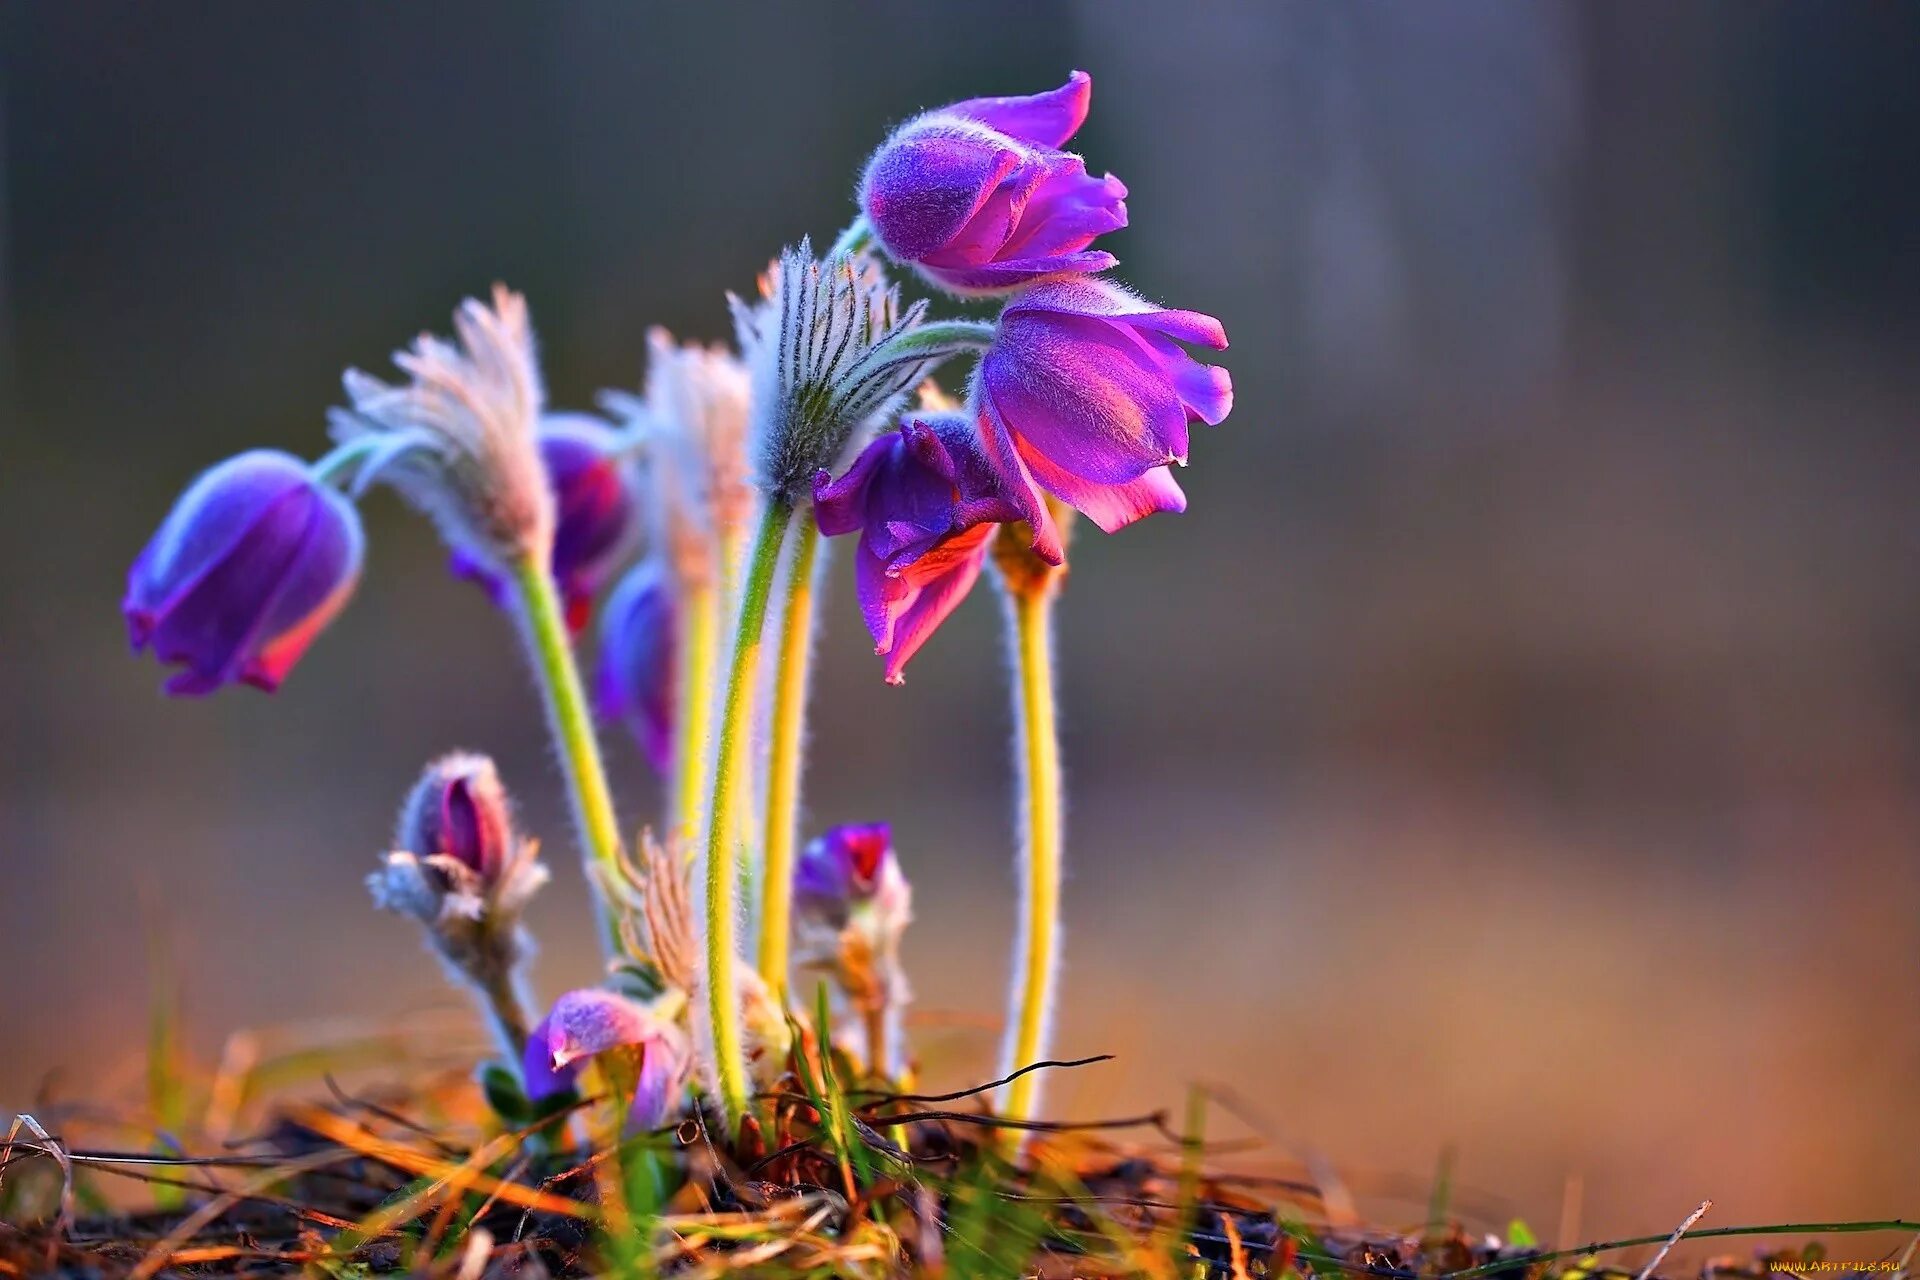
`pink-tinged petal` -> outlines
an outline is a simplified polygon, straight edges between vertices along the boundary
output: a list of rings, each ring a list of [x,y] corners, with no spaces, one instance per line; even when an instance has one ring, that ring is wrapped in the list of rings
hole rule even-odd
[[[933,283],[954,293],[964,296],[1005,292],[1037,279],[1061,273],[1095,273],[1110,269],[1118,264],[1118,259],[1104,250],[1087,250],[1039,258],[1027,258],[969,266],[937,266],[916,263],[916,268]]]
[[[1098,178],[1090,177],[1078,157],[1064,157],[1061,162],[1049,166],[1045,180],[1023,206],[1016,232],[999,245],[996,257],[1002,260],[1048,256],[1082,249],[1098,236],[1127,227],[1126,187],[1111,174]]]
[[[1152,352],[1124,329],[1100,318],[1070,313],[1008,308],[996,339],[981,363],[982,381],[1013,432],[1059,467],[1092,480],[1118,484],[1187,454],[1187,414]]]
[[[1169,466],[1158,467],[1131,481],[1112,484],[1091,481],[1055,467],[1043,457],[1030,452],[1023,454],[1038,483],[1058,498],[1081,512],[1107,533],[1112,533],[1139,519],[1160,512],[1180,513],[1186,509],[1186,499]]]
[[[982,377],[977,372],[970,397],[981,454],[1001,479],[1004,490],[1012,496],[1020,512],[1020,517],[1033,531],[1032,551],[1050,564],[1064,564],[1064,539],[1043,499],[1041,491]]]
[[[876,557],[863,553],[858,562],[856,576],[863,603],[875,601],[867,619],[876,639],[876,653],[886,659],[885,674],[888,684],[902,684],[904,667],[966,596],[978,578],[990,548],[994,525],[979,525],[942,542],[905,570],[890,573]]]
[[[655,1035],[644,1044],[634,1100],[629,1115],[629,1128],[640,1131],[650,1131],[663,1127],[678,1111],[691,1066],[691,1051],[678,1028],[662,1024]]]
[[[662,1024],[657,1015],[637,1001],[596,987],[569,991],[556,1001],[547,1019],[547,1051],[553,1070],[560,1070],[579,1061],[617,1047],[641,1045],[657,1033]]]
[[[1061,88],[1033,95],[975,98],[956,103],[943,109],[944,113],[958,115],[976,120],[1012,137],[1041,147],[1058,148],[1074,135],[1084,122],[1090,108],[1091,78],[1087,73],[1075,70]]]
[[[1056,312],[1111,318],[1138,330],[1154,330],[1180,341],[1225,350],[1229,342],[1219,319],[1199,312],[1158,307],[1110,281],[1065,279],[1043,282],[1008,303],[1006,314],[1023,311]]]

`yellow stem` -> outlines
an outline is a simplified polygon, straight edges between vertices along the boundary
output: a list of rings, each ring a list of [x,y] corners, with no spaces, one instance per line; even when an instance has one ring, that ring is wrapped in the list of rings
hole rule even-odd
[[[1014,955],[1009,1014],[1002,1066],[1004,1075],[1045,1058],[1058,960],[1062,833],[1061,786],[1052,666],[1051,619],[1054,591],[1049,584],[1026,590],[1010,583],[1008,594],[1014,653],[1020,765],[1023,787],[1021,866],[1023,879],[1019,926]],[[1038,1112],[1041,1072],[1029,1072],[1003,1088],[1000,1111],[1009,1118],[1031,1120]],[[1019,1131],[1009,1131],[1012,1146],[1019,1148]]]
[[[707,766],[712,747],[713,687],[717,656],[720,596],[711,582],[688,582],[683,586],[678,629],[675,751],[671,829],[688,846],[703,827],[702,804],[708,792]]]
[[[764,853],[758,967],[762,978],[778,999],[784,1000],[788,980],[793,868],[798,832],[799,791],[814,612],[815,567],[820,539],[816,522],[804,513],[796,522],[796,539],[787,578],[770,726],[769,770],[763,823]]]
[[[590,889],[599,910],[605,954],[611,958],[624,952],[618,917],[602,885],[620,883],[621,842],[604,766],[559,597],[543,556],[522,558],[512,566],[517,605],[513,613],[520,625],[527,656],[541,691],[552,737],[568,783],[568,791]]]
[[[707,822],[706,867],[707,985],[717,1084],[729,1131],[736,1129],[747,1110],[748,1099],[736,964],[737,861],[743,804],[740,793],[752,744],[756,680],[768,598],[793,509],[785,504],[771,501],[763,514],[741,598],[736,637],[732,650]]]

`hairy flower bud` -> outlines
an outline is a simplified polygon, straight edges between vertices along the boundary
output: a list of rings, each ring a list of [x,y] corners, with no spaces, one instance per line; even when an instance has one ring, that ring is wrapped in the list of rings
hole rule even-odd
[[[1126,189],[1114,176],[1092,177],[1079,157],[1058,150],[1085,119],[1091,91],[1090,77],[1077,71],[1061,89],[1028,97],[972,99],[924,114],[903,125],[872,155],[859,189],[862,209],[879,242],[895,261],[910,264],[936,286],[964,295],[1007,291],[1046,276],[1067,272],[1099,272],[1116,264],[1112,254],[1087,248],[1099,236],[1127,225]]]
[[[864,425],[887,412],[947,354],[910,341],[927,308],[924,300],[903,310],[878,261],[869,254],[835,254],[823,261],[815,258],[808,240],[797,248],[784,251],[761,281],[761,300],[751,305],[731,297],[739,340],[752,374],[751,444],[762,488],[773,499],[792,504],[806,497],[815,471],[834,467]]]
[[[586,414],[568,413],[545,415],[538,429],[538,449],[555,504],[556,520],[550,559],[551,572],[563,603],[569,627],[577,635],[590,620],[594,599],[634,544],[640,531],[633,468],[627,460],[628,439],[602,420]],[[480,581],[496,604],[505,602],[506,580],[485,562],[475,560],[464,551],[454,551],[454,573]]]
[[[505,576],[524,557],[544,562],[552,551],[556,508],[536,438],[545,399],[524,297],[497,286],[491,307],[469,298],[454,315],[458,346],[426,334],[392,359],[411,381],[397,387],[350,368],[342,380],[352,407],[329,411],[332,433],[342,444],[372,439],[355,485],[384,480],[435,521],[447,545],[479,566]]]
[[[912,997],[898,955],[903,934],[912,917],[911,889],[895,857],[889,823],[835,826],[808,844],[795,867],[795,961],[802,970],[831,976],[847,1004],[857,1013],[869,1052],[881,1040],[875,1066],[890,1073],[898,1070],[899,1035],[888,1029]]]
[[[151,648],[163,664],[180,666],[164,686],[169,694],[198,696],[237,681],[270,691],[276,689],[312,641],[346,603],[358,579],[364,541],[358,514],[344,497],[318,480],[305,462],[279,451],[256,450],[233,457],[202,474],[184,493],[131,567],[122,608],[133,650]]]
[[[377,906],[411,916],[425,926],[436,947],[457,968],[470,974],[515,966],[528,950],[515,926],[527,902],[549,877],[533,842],[520,836],[513,822],[510,803],[491,760],[476,754],[454,753],[430,763],[404,803],[395,837],[396,847],[367,880]]]

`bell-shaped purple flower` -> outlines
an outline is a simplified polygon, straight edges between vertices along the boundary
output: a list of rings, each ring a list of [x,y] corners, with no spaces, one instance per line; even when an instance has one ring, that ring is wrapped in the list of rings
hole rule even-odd
[[[897,883],[903,883],[894,854],[891,826],[887,822],[835,826],[808,843],[796,865],[794,884],[796,902],[802,912],[843,926],[856,905],[872,902]]]
[[[574,990],[562,995],[530,1035],[522,1064],[526,1095],[536,1102],[573,1088],[589,1057],[622,1052],[637,1060],[637,1088],[629,1118],[630,1127],[639,1131],[660,1128],[679,1110],[692,1065],[689,1040],[664,1010],[600,988]]]
[[[631,569],[612,592],[603,611],[595,685],[596,711],[605,722],[621,724],[637,742],[653,768],[664,777],[673,767],[677,666],[676,608],[666,567],[651,556]]]
[[[556,509],[551,561],[552,574],[563,601],[569,627],[578,635],[590,620],[594,599],[634,542],[639,529],[632,469],[625,458],[626,440],[618,431],[592,415],[567,413],[543,416],[538,429],[537,446]],[[506,601],[506,583],[485,561],[458,549],[451,558],[455,574],[480,582],[497,604]]]
[[[869,445],[839,480],[822,471],[815,479],[815,514],[820,530],[829,536],[860,531],[855,574],[862,610],[891,684],[901,682],[904,665],[960,603],[978,577],[988,554],[995,523],[1023,518],[1023,496],[1010,490],[983,452],[972,424],[963,414],[938,414],[915,418]]]
[[[1062,88],[1033,96],[971,99],[924,114],[902,126],[871,158],[860,187],[860,204],[881,245],[896,261],[911,264],[936,285],[959,294],[998,293],[1059,272],[1100,272],[1116,264],[1113,255],[1087,247],[1099,236],[1127,225],[1126,188],[1114,176],[1092,177],[1081,158],[1058,150],[1085,120],[1091,93],[1090,76],[1076,71]]]
[[[1060,551],[1058,534],[1033,485],[1048,491],[1110,532],[1155,511],[1183,511],[1186,500],[1169,467],[1186,463],[1190,422],[1218,424],[1232,409],[1232,388],[1228,371],[1193,359],[1181,343],[1224,349],[1228,341],[1219,320],[1201,313],[1158,308],[1111,281],[1077,278],[1041,282],[1013,298],[1002,311],[996,337],[978,367],[971,398],[983,450],[1010,491],[1023,495],[1021,515],[1036,531],[1035,549],[1052,561]]]
[[[235,681],[274,691],[312,641],[344,605],[356,583],[363,553],[363,536],[357,511],[344,497],[315,478],[307,463],[279,451],[255,450],[234,457],[205,472],[184,493],[131,568],[122,609],[134,651],[150,647],[163,664],[180,666],[164,686],[169,694],[199,696]]]

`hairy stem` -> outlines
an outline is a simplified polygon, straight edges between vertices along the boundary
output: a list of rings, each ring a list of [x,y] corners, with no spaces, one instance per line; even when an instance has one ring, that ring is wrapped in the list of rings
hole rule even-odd
[[[1014,667],[1017,768],[1022,786],[1020,865],[1022,892],[1002,1059],[1003,1074],[1045,1058],[1058,963],[1062,825],[1061,786],[1052,665],[1051,617],[1055,592],[1049,583],[1026,587],[1009,581],[1007,614]],[[1041,1076],[1035,1071],[1012,1080],[1001,1092],[999,1112],[1015,1120],[1032,1120],[1038,1112]]]
[[[829,251],[828,257],[843,254],[851,255],[869,247],[875,238],[874,231],[871,225],[863,214],[855,218],[839,235]]]
[[[679,605],[678,627],[675,753],[670,830],[689,844],[704,825],[701,806],[708,792],[707,767],[712,746],[712,693],[717,654],[721,595],[711,582],[690,582],[685,585]]]
[[[803,514],[796,522],[794,547],[789,566],[782,610],[770,729],[769,769],[763,822],[764,864],[758,957],[758,972],[778,999],[784,999],[788,978],[793,868],[798,831],[799,792],[815,608],[815,583],[820,537],[814,520]]]
[[[523,979],[513,959],[513,952],[525,950],[511,940],[495,935],[485,944],[486,958],[471,976],[482,998],[483,1008],[496,1038],[514,1071],[520,1071],[529,1036],[528,1000]]]
[[[562,608],[544,558],[524,557],[513,566],[514,608],[530,667],[541,692],[552,738],[564,771],[587,878],[599,910],[604,954],[611,958],[623,952],[618,915],[608,900],[605,885],[619,883],[621,847],[609,786]]]
[[[738,988],[736,980],[736,869],[743,804],[741,793],[752,741],[757,670],[769,594],[793,510],[788,504],[771,500],[763,513],[741,593],[737,628],[731,655],[710,802],[707,807],[706,878],[707,987],[717,1085],[729,1128],[736,1127],[746,1112],[748,1098]]]

